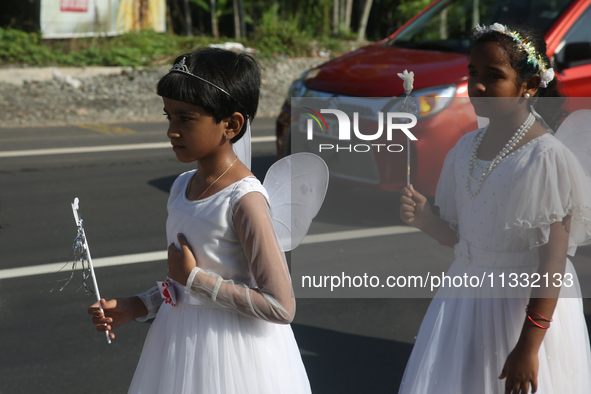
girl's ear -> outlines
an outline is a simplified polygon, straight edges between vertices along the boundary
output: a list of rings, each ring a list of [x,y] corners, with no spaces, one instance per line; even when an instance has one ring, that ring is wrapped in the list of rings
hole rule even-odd
[[[529,94],[529,97],[534,97],[538,90],[540,85],[541,79],[540,75],[536,74],[531,77],[530,78],[525,85],[524,89],[522,93],[523,98],[527,94]]]
[[[227,120],[228,123],[225,132],[229,140],[235,137],[240,131],[245,122],[243,115],[238,112],[233,113]]]

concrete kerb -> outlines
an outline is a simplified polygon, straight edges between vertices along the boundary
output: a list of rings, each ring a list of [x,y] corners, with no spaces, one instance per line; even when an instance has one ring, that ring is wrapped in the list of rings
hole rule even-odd
[[[21,85],[25,82],[46,81],[54,79],[56,74],[77,79],[83,79],[99,75],[116,75],[120,74],[124,71],[132,71],[133,67],[43,67],[39,68],[33,67],[27,67],[25,68],[0,68],[0,83],[7,83],[17,85]]]

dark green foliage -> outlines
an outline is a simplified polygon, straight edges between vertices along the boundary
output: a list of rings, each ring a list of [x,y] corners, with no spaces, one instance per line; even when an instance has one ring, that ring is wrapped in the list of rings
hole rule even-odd
[[[209,13],[209,0],[190,0],[194,34],[192,38],[168,33],[163,34],[148,30],[127,33],[116,37],[103,37],[57,40],[43,40],[37,30],[35,0],[13,0],[0,18],[0,66],[8,64],[42,66],[146,66],[167,64],[179,54],[207,45],[215,40],[211,36],[211,17]],[[247,26],[247,38],[237,39],[230,37],[234,34],[232,1],[227,0],[216,0],[221,36],[218,42],[237,41],[256,50],[259,57],[290,56],[316,56],[320,51],[329,52],[334,56],[344,53],[359,45],[355,41],[359,16],[366,0],[354,0],[350,29],[340,28],[337,37],[333,35],[332,22],[333,0],[266,0],[260,1],[244,0]],[[403,23],[426,5],[431,0],[374,0],[367,31],[369,40],[377,40],[385,37],[387,32]],[[176,33],[184,32],[182,25],[182,0],[167,0],[169,18]]]
[[[167,64],[181,53],[205,46],[214,41],[211,37],[205,36],[184,37],[158,33],[148,30],[133,32],[110,38],[89,38],[65,40],[44,40],[36,33],[26,33],[18,30],[0,28],[0,64],[43,66],[130,66],[134,67]],[[247,40],[241,40],[245,46],[255,48],[259,57],[288,56],[313,56],[320,50],[330,50],[336,54],[345,52],[354,44],[334,39],[314,40],[304,31],[300,31],[294,23],[281,23],[269,16],[269,20],[264,20],[260,28]],[[235,41],[231,38],[221,38],[220,42]]]
[[[30,32],[38,31],[39,28],[38,23],[38,7],[35,0],[9,0],[1,2],[0,21],[0,27],[8,27]]]
[[[208,38],[196,37],[191,39],[161,34],[148,30],[137,32],[131,32],[111,38],[91,38],[64,40],[42,40],[38,33],[26,33],[19,30],[0,28],[0,64],[13,64],[43,66],[59,65],[80,66],[96,65],[107,66],[135,66],[150,65],[174,56],[183,51],[189,51],[197,46],[208,44]]]

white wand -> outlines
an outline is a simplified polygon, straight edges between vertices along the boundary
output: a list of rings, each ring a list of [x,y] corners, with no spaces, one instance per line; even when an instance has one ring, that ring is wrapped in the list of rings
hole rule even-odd
[[[404,70],[404,72],[396,74],[403,80],[403,86],[406,96],[401,108],[402,111],[416,115],[418,115],[418,109],[415,101],[410,98],[413,87],[414,77],[414,73]],[[411,161],[410,156],[410,139],[407,135],[407,188],[410,188],[410,165]]]
[[[80,254],[82,262],[86,256],[88,263],[89,269],[92,279],[100,311],[104,314],[104,311],[102,307],[100,302],[101,298],[97,281],[93,266],[90,252],[88,243],[86,238],[85,233],[83,226],[83,222],[78,213],[79,207],[79,199],[76,197],[71,205],[78,230],[78,237],[80,237],[83,243],[83,250]],[[105,332],[108,344],[111,344],[111,341],[109,331]]]

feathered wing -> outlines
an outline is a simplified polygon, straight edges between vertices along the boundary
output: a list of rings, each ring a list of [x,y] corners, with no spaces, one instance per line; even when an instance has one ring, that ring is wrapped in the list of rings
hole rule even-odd
[[[317,214],[324,200],[328,185],[329,174],[327,164],[318,156],[311,153],[296,153],[278,161],[270,167],[265,177],[263,185],[268,192],[272,215],[274,229],[279,240],[283,251],[290,251],[299,245],[307,233],[312,220]]]

